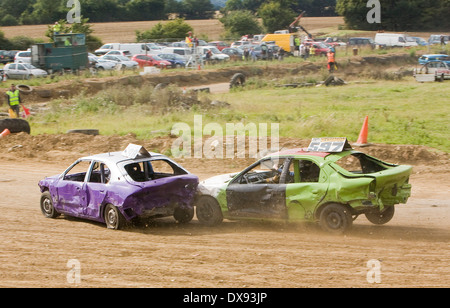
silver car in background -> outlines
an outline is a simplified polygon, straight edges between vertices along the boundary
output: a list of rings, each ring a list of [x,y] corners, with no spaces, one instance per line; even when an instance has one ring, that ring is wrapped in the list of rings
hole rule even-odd
[[[5,75],[9,79],[30,79],[34,77],[47,77],[48,73],[44,70],[37,68],[34,66],[30,64],[26,63],[10,63],[5,66],[3,70]]]

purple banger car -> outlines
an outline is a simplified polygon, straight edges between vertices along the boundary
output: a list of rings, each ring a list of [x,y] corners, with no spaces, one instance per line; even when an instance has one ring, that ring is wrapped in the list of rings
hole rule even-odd
[[[189,222],[194,216],[193,201],[198,183],[198,177],[190,173],[174,161],[163,155],[155,153],[150,153],[140,146],[131,144],[122,152],[114,152],[101,154],[80,158],[61,174],[45,178],[38,183],[42,193],[40,203],[42,213],[49,218],[55,218],[62,214],[83,218],[106,223],[107,227],[113,229],[120,229],[129,221],[137,217],[150,218],[173,216],[178,222]]]

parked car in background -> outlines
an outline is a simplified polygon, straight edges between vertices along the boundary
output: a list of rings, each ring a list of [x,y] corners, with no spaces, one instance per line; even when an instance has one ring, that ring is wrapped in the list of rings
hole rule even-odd
[[[111,70],[115,68],[117,64],[116,62],[111,61],[103,59],[94,55],[89,55],[88,57],[91,67],[94,67],[99,70]]]
[[[11,63],[6,65],[3,69],[4,74],[5,74],[8,79],[30,79],[36,77],[47,77],[48,73],[44,70],[37,68],[34,66],[28,63]]]
[[[119,43],[107,43],[109,44],[105,44],[98,49],[94,51],[95,54],[101,56],[99,55],[104,55],[108,52],[112,50],[124,50],[128,51],[131,55],[140,54],[145,54],[146,52],[150,52],[154,47],[154,45],[148,45],[154,43],[127,43],[123,44]]]
[[[171,46],[173,47],[166,47],[161,50],[161,53],[168,53],[177,54],[181,56],[187,61],[192,57],[192,50],[191,48],[181,47],[175,47]]]
[[[450,55],[442,54],[427,54],[425,55],[421,55],[423,56],[419,57],[418,63],[422,65],[432,61],[443,61],[448,63],[446,64],[450,64]]]
[[[242,60],[243,58],[243,50],[239,48],[233,48],[229,47],[231,48],[223,48],[221,52],[228,55],[232,61]]]
[[[450,65],[443,61],[430,61],[422,66],[420,69],[414,69],[414,75],[415,79],[420,82],[431,81],[443,81],[446,79],[450,79]]]
[[[426,46],[430,44],[424,39],[420,37],[412,37],[417,43],[420,46]]]
[[[329,46],[322,42],[306,41],[304,44],[310,48],[313,46],[315,50],[315,55],[318,56],[326,56],[329,51],[330,51],[330,47]]]
[[[120,68],[125,69],[137,69],[138,67],[138,63],[135,61],[131,60],[128,58],[124,56],[117,55],[105,55],[99,58],[101,58],[101,59],[115,62]]]
[[[17,52],[14,58],[14,62],[21,63],[26,63],[31,64],[31,51],[21,51]]]
[[[216,47],[210,46],[201,46],[199,47],[198,48],[198,52],[202,54],[204,59],[206,59],[206,55],[208,51],[211,51],[211,54],[209,60],[214,61],[226,61],[230,60],[230,57],[227,55],[219,51]]]
[[[208,45],[216,47],[219,51],[221,51],[226,48],[229,48],[230,46],[231,45],[223,41],[211,41],[213,42],[209,42]]]
[[[159,57],[170,62],[173,68],[182,68],[186,66],[186,62],[185,58],[177,54],[163,53],[157,55],[159,56]]]
[[[131,60],[135,61],[138,63],[139,67],[153,66],[157,67],[161,69],[171,68],[172,66],[171,62],[168,61],[163,59],[156,55],[147,54],[147,55],[143,54],[139,54],[132,57]]]
[[[274,58],[274,54],[273,49],[269,48],[268,45],[264,44],[260,44],[260,45],[253,46],[253,49],[258,60],[271,60]]]
[[[378,44],[380,45],[384,45],[387,47],[413,47],[418,46],[417,42],[411,37],[404,34],[392,33],[376,33],[374,41]]]
[[[112,50],[108,51],[105,55],[117,55],[124,56],[128,58],[130,58],[132,57],[132,53],[131,55],[130,51],[126,50]]]
[[[245,46],[249,46],[253,43],[250,41],[246,40],[242,40],[240,41],[236,41],[231,44],[230,47],[237,48],[235,47]]]
[[[436,34],[438,35],[430,35],[428,42],[430,45],[435,44],[441,44],[442,40],[442,36],[444,39],[444,43],[447,44],[449,43],[450,39],[450,35]]]
[[[218,175],[200,182],[198,188],[198,195],[195,202],[197,219],[203,224],[212,226],[221,223],[223,219],[273,219],[291,221],[309,221],[318,222],[322,228],[333,233],[342,233],[350,229],[355,218],[363,213],[370,222],[380,225],[389,222],[394,215],[396,204],[406,203],[411,194],[411,186],[408,181],[412,171],[412,166],[388,163],[348,147],[347,141],[336,141],[343,138],[314,138],[308,148],[285,150],[264,157],[238,173]]]
[[[372,38],[364,37],[353,37],[348,39],[348,46],[353,47],[355,46],[360,47],[370,47],[373,49],[375,48],[377,44],[375,42]]]
[[[11,50],[13,51],[7,50],[0,50],[0,63],[6,64],[10,62],[14,62],[15,55],[16,55],[18,51]]]
[[[149,152],[142,147],[135,145],[130,145],[122,152],[113,152],[83,157],[78,159],[59,175],[47,177],[38,183],[41,192],[40,209],[44,216],[48,218],[55,218],[62,214],[105,223],[109,229],[120,229],[136,218],[144,219],[173,216],[178,222],[186,223],[192,219],[194,214],[193,203],[198,182],[198,177],[190,173],[180,165],[166,156],[156,153]]]

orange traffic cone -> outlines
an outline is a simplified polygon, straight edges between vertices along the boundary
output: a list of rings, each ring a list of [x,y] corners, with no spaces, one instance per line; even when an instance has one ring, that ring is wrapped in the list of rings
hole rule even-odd
[[[0,138],[6,137],[6,136],[10,134],[10,130],[8,129],[4,129],[2,133],[0,134]]]
[[[366,116],[358,138],[357,142],[352,145],[356,146],[360,146],[361,147],[370,145],[371,144],[367,142],[368,138],[368,116]]]

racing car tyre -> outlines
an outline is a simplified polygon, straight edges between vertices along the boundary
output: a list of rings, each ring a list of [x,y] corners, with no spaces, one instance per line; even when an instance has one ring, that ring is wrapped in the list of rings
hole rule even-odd
[[[213,226],[218,224],[223,221],[223,215],[220,206],[217,201],[213,198],[209,196],[201,196],[196,203],[196,214],[198,221],[202,224],[209,226]]]
[[[238,87],[239,86],[243,86],[245,83],[245,79],[246,79],[244,74],[240,73],[237,73],[233,75],[230,81],[230,88]]]
[[[42,193],[40,200],[40,207],[42,212],[45,217],[50,218],[55,218],[61,215],[55,210],[51,196],[51,194],[47,191],[46,191]]]
[[[320,214],[320,224],[322,228],[326,231],[337,234],[341,234],[347,231],[351,228],[353,220],[350,212],[344,205],[338,204],[327,204],[322,210]]]
[[[174,212],[174,215],[173,215],[176,221],[180,223],[187,223],[191,221],[194,215],[194,208],[190,208],[188,209],[177,207]]]
[[[8,118],[6,119],[1,119],[0,122],[0,132],[4,130],[5,129],[9,129],[11,133],[15,133],[24,132],[30,134],[30,126],[28,122],[26,120],[17,118]]]
[[[110,204],[107,204],[105,208],[104,215],[104,219],[106,223],[107,228],[117,230],[121,229],[125,226],[126,222],[125,218],[123,216],[119,210],[114,205]]]
[[[395,207],[393,206],[389,206],[382,212],[369,212],[365,213],[366,218],[372,223],[375,224],[380,225],[384,224],[388,222],[393,218],[395,211]]]

